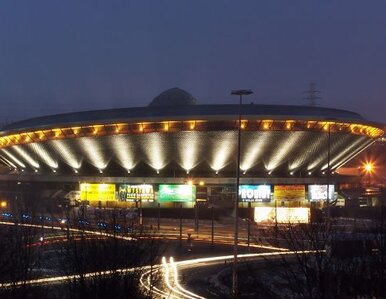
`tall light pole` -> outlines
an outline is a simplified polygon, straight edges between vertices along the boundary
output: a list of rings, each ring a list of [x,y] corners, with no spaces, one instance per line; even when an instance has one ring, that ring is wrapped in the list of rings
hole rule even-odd
[[[327,228],[329,231],[330,227],[330,185],[331,165],[331,125],[332,124],[328,123],[328,147],[327,166]]]
[[[237,298],[238,291],[237,274],[237,265],[238,243],[238,228],[239,206],[239,198],[240,168],[241,146],[241,130],[242,110],[241,112],[242,106],[242,95],[248,95],[253,94],[253,90],[232,90],[230,95],[235,95],[239,96],[239,100],[238,123],[238,136],[237,159],[236,183],[236,184],[235,209],[234,232],[234,250],[233,269],[232,292],[233,298]]]

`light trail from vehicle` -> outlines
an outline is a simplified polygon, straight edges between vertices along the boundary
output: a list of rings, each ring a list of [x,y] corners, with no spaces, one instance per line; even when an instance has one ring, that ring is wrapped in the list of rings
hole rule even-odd
[[[36,285],[58,283],[62,283],[69,280],[74,280],[82,278],[88,279],[90,278],[110,275],[116,273],[123,274],[138,271],[145,271],[140,278],[140,285],[150,292],[161,297],[174,298],[202,299],[205,298],[192,292],[184,288],[180,283],[178,277],[179,277],[178,268],[181,267],[183,268],[208,266],[214,264],[233,259],[233,255],[227,255],[223,256],[209,257],[192,259],[175,262],[172,256],[168,265],[164,256],[162,259],[162,264],[135,267],[131,268],[101,271],[87,273],[35,279],[25,281],[9,282],[0,283],[0,288],[5,288],[18,287],[28,285]],[[306,254],[318,252],[314,250],[306,250],[304,251],[284,251],[262,253],[242,254],[238,255],[238,259],[247,259],[265,257],[276,257],[285,255]],[[154,285],[151,278],[159,272],[163,265],[164,270],[163,273],[164,280],[167,290],[161,290]],[[171,284],[169,265],[172,266],[173,282],[176,287]],[[323,249],[319,252],[325,252]]]
[[[67,237],[65,236],[53,236],[49,237],[45,236],[44,237],[43,241],[38,241],[25,246],[28,247],[26,248],[31,247],[46,246],[55,244],[59,244],[64,243],[69,241]],[[75,241],[90,240],[105,240],[109,237],[104,236],[82,237],[81,235],[77,236],[72,235],[71,237],[71,241]]]
[[[115,273],[124,274],[141,270],[142,269],[146,269],[151,266],[146,266],[144,267],[137,267],[124,269],[120,269],[103,271],[93,272],[81,274],[77,274],[60,276],[44,278],[28,280],[25,281],[7,282],[0,283],[0,289],[5,288],[18,287],[28,285],[37,285],[55,283],[61,283],[70,280],[74,280],[82,278],[88,279],[90,278],[110,275]]]
[[[161,238],[154,234],[149,235],[145,234],[140,235],[136,238],[120,235],[122,234],[115,234],[99,231],[90,230],[86,230],[61,226],[52,226],[35,224],[10,222],[4,221],[0,221],[0,225],[7,225],[29,227],[37,228],[41,229],[65,231],[81,233],[112,238],[114,238],[129,241],[146,238]],[[256,244],[250,243],[249,247],[253,248],[257,248],[270,250],[283,251],[288,251],[288,248],[279,247],[268,245]],[[214,241],[218,244],[233,245],[232,237],[225,236],[221,236],[217,235]],[[175,233],[167,233],[161,232],[162,239],[170,239],[174,240],[179,238],[179,234]],[[211,240],[209,234],[206,239],[204,234],[202,234],[203,237],[199,238],[195,238],[196,241],[200,241],[207,242]],[[243,247],[248,247],[248,244],[244,242],[240,242],[239,245]]]
[[[233,259],[233,255],[199,258],[175,262],[173,256],[167,264],[166,259],[164,256],[161,263],[163,264],[147,266],[113,270],[102,271],[80,274],[43,278],[24,281],[0,283],[0,288],[4,288],[17,287],[25,285],[34,285],[58,283],[62,283],[69,280],[74,280],[82,278],[90,278],[110,275],[116,273],[126,273],[136,271],[147,271],[141,275],[140,280],[141,286],[151,293],[161,297],[176,298],[201,299],[205,298],[184,288],[179,281],[179,277],[178,268],[202,267]],[[102,232],[65,227],[23,223],[19,223],[0,221],[0,225],[4,225],[21,226],[42,229],[47,229],[63,231],[68,231],[93,235],[99,237],[109,237],[131,241],[136,239],[130,237],[126,237],[119,235]],[[289,251],[288,249],[261,245],[254,246],[271,250],[275,249],[278,251],[272,252],[242,254],[238,255],[238,259],[246,259],[262,257],[269,257],[298,254],[306,254],[316,252],[314,251]],[[153,283],[151,278],[155,276],[159,271],[163,275],[165,290],[156,287]],[[163,267],[164,271],[160,271]],[[173,279],[173,285],[171,282]]]
[[[104,236],[129,241],[135,240],[137,239],[131,237],[108,233],[104,232],[89,230],[85,230],[73,228],[56,226],[51,226],[34,224],[20,223],[1,221],[0,220],[0,225],[4,225],[19,226],[37,228],[42,229],[46,229],[64,231],[82,233],[100,236]]]
[[[249,247],[253,248],[257,248],[270,250],[283,251],[288,251],[288,249],[287,248],[268,245],[256,244],[251,243],[250,242]],[[215,243],[218,244],[233,245],[233,237],[227,236],[216,235],[215,238]],[[160,237],[164,239],[170,239],[172,238],[176,240],[179,239],[179,233],[161,232]],[[202,234],[201,232],[201,237],[197,237],[192,240],[197,241],[210,242],[211,240],[211,235],[207,234]],[[239,242],[239,246],[246,247],[248,247],[248,243],[244,242]],[[152,235],[152,237],[159,238],[157,235]],[[183,237],[183,239],[188,239],[185,237]],[[143,238],[143,236],[140,237]]]
[[[162,298],[180,298],[173,295],[169,292],[166,292],[161,290],[152,284],[151,278],[158,272],[161,265],[157,265],[159,266],[153,266],[153,269],[146,272],[141,275],[140,280],[140,285],[149,292],[153,295],[157,295],[161,297]],[[145,284],[144,280],[145,281],[147,282]]]
[[[181,295],[185,297],[190,299],[194,299],[196,297],[185,296],[184,292],[182,292],[178,289],[173,286],[170,282],[170,271],[168,263],[166,262],[166,258],[164,257],[162,257],[162,261],[164,272],[163,270],[164,281],[171,293],[175,293],[178,295],[176,296]],[[174,278],[174,282],[176,279],[177,278]],[[178,278],[177,279],[178,281]]]
[[[179,276],[178,267],[188,269],[191,267],[200,267],[212,265],[228,260],[233,260],[233,255],[228,255],[224,256],[210,257],[192,259],[175,262],[172,256],[169,263],[173,270],[172,274],[175,287],[171,284],[170,272],[171,273],[165,257],[162,258],[163,266],[164,285],[167,287],[167,290],[161,290],[151,283],[150,277],[160,272],[161,266],[153,267],[155,270],[148,271],[141,276],[140,283],[145,289],[149,291],[153,290],[153,293],[161,297],[174,298],[201,299],[205,298],[186,289],[181,285],[178,279]],[[284,251],[262,253],[242,254],[238,255],[238,259],[244,259],[263,258],[261,257],[269,258],[282,257],[283,255],[288,256],[299,254],[307,254],[320,252],[324,253],[326,250],[315,251],[317,250],[306,250],[302,251],[290,251],[282,252]],[[148,283],[146,285],[144,281]]]
[[[203,299],[205,298],[189,291],[182,287],[180,283],[178,278],[179,276],[177,266],[175,262],[173,257],[170,257],[170,262],[169,262],[173,269],[174,284],[175,284],[180,291],[191,296],[190,298],[195,299],[200,298],[198,299]]]

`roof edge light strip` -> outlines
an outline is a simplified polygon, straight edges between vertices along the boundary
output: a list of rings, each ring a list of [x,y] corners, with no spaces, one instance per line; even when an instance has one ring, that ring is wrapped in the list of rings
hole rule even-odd
[[[146,122],[95,124],[84,126],[71,126],[59,128],[57,127],[44,130],[25,131],[11,134],[0,137],[0,148],[5,148],[11,146],[51,140],[65,139],[79,137],[101,136],[123,134],[136,134],[158,132],[166,132],[187,131],[191,130],[200,131],[227,130],[233,130],[237,129],[233,121],[190,120],[178,121],[170,121],[166,120],[157,122]],[[326,132],[330,126],[330,133],[346,133],[365,136],[372,138],[378,138],[383,136],[384,132],[383,130],[374,126],[354,123],[318,121],[314,120],[295,120],[291,119],[287,120],[259,120],[257,119],[255,123],[250,120],[243,120],[243,130],[254,131],[311,131]],[[229,126],[218,126],[219,123],[223,124],[226,122]]]

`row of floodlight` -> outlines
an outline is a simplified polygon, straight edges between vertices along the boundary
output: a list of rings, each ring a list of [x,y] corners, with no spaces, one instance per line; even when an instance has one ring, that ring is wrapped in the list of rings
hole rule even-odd
[[[302,173],[302,171],[290,171],[288,174],[293,177],[296,173]],[[20,169],[16,167],[17,168],[8,168],[11,170],[19,171],[24,172],[25,168]],[[268,171],[265,173],[269,176],[273,175],[273,171]],[[157,175],[160,175],[161,170],[160,169],[156,169],[155,171]],[[73,169],[74,174],[78,174],[80,169]],[[219,175],[220,171],[221,170],[214,170],[215,175]],[[309,176],[313,175],[315,172],[308,171],[307,174]],[[127,172],[129,175],[132,174],[132,169],[127,169]],[[247,174],[247,170],[240,169],[242,170],[242,174],[245,175]],[[102,174],[104,173],[104,169],[98,169],[99,173]],[[328,172],[324,170],[320,172],[323,176],[324,175]],[[33,169],[34,174],[35,173],[39,173],[39,169]],[[191,170],[186,170],[187,175],[191,174]],[[57,173],[57,169],[52,169],[52,173]],[[335,172],[331,170],[330,174],[335,174]]]
[[[76,172],[81,166],[84,158],[102,174],[112,157],[105,154],[101,144],[89,138],[79,139],[83,153],[83,157],[78,157],[70,145],[61,140],[53,141],[51,145],[58,156]],[[33,144],[30,148],[14,147],[14,149],[1,149],[0,161],[12,168],[24,168],[29,167],[36,170],[40,168],[40,160],[55,173],[59,166],[59,159],[55,157],[42,144]],[[168,164],[165,152],[161,149],[163,145],[160,135],[152,135],[143,141],[146,163],[158,172]],[[185,135],[177,153],[180,166],[186,170],[187,174],[199,164],[200,157],[199,144],[199,138],[190,139]],[[302,141],[305,133],[301,132],[291,136],[271,153],[264,166],[268,172],[275,171],[286,158],[287,154],[295,150]],[[210,160],[209,166],[217,173],[226,166],[231,158],[233,135],[224,133],[221,142],[214,147],[212,157],[208,156]],[[120,137],[109,140],[121,167],[129,171],[135,167],[137,163],[134,154],[130,152],[130,142]],[[244,172],[250,171],[261,160],[267,143],[267,135],[259,137],[254,144],[250,146],[241,160],[240,169]],[[338,147],[332,147],[332,152],[337,152],[330,161],[330,169],[338,168],[354,153],[360,151],[373,142],[363,138],[359,138],[338,152]],[[328,166],[323,154],[310,161],[305,161],[300,156],[290,163],[288,171],[293,172],[304,168],[308,171],[313,171],[317,169],[326,170]],[[315,147],[322,146],[323,138],[315,142]]]

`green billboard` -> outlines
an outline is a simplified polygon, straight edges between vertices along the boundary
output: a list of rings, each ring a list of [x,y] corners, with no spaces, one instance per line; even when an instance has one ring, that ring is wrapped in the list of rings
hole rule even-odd
[[[170,185],[162,184],[160,185],[159,186],[159,202],[191,202],[195,200],[196,198],[196,186],[190,185]]]

